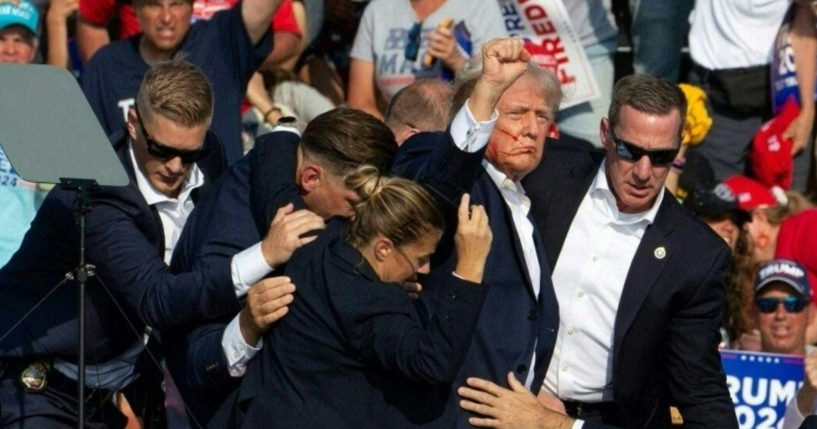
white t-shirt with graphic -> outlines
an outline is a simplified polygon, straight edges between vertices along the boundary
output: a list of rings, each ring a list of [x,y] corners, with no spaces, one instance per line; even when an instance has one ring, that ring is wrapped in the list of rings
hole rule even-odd
[[[442,77],[444,72],[440,60],[430,69],[423,68],[423,59],[426,53],[430,35],[444,18],[453,18],[455,32],[461,52],[467,57],[480,51],[482,44],[496,37],[508,37],[497,0],[448,0],[422,22],[421,28],[420,45],[417,57],[414,61],[405,58],[405,48],[410,41],[409,33],[418,20],[408,0],[372,0],[364,12],[351,53],[352,58],[374,63],[376,85],[385,101],[389,101],[396,92],[420,78]]]

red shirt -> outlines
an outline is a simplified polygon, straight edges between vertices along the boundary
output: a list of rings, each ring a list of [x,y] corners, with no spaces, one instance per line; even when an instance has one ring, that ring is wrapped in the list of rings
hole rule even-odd
[[[117,0],[80,0],[79,14],[84,21],[97,26],[107,26],[108,22],[116,15],[120,21],[119,32],[119,37],[123,39],[141,32],[132,2],[117,2]],[[283,0],[272,18],[271,27],[274,32],[283,32],[301,35],[292,10],[292,0]],[[195,0],[193,7],[193,22],[200,19],[209,19],[215,12],[232,7],[240,0]]]

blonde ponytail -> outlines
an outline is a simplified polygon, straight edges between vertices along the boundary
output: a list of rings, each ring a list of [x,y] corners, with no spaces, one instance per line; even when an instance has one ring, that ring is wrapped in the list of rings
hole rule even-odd
[[[346,178],[346,186],[358,194],[360,200],[355,206],[356,215],[346,233],[346,240],[355,247],[361,249],[379,234],[392,240],[396,246],[412,243],[432,232],[441,232],[444,227],[444,222],[433,198],[421,185],[402,178],[380,176],[377,169],[371,166],[362,165]]]

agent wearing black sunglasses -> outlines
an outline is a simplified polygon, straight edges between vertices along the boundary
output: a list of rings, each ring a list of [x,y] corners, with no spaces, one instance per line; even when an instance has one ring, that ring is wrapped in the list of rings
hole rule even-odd
[[[137,97],[143,118],[131,111],[127,125],[111,136],[112,147],[130,179],[128,186],[103,188],[90,194],[93,208],[86,216],[84,245],[87,261],[95,266],[96,275],[88,279],[86,333],[87,375],[85,420],[91,427],[122,427],[125,420],[109,400],[112,391],[123,391],[137,416],[148,420],[155,407],[163,407],[160,369],[149,365],[136,365],[136,359],[143,351],[146,325],[164,333],[211,317],[228,316],[239,309],[230,260],[197,268],[196,272],[172,273],[167,264],[191,211],[226,165],[213,135],[205,136],[212,114],[213,93],[207,77],[199,68],[184,62],[165,62],[152,66],[142,81]],[[0,426],[65,428],[77,427],[78,416],[75,398],[78,387],[76,360],[77,309],[73,304],[73,280],[55,289],[80,258],[76,247],[70,245],[80,236],[71,208],[76,197],[71,191],[55,188],[40,208],[18,252],[0,271],[0,363]],[[182,160],[201,148],[204,141],[214,151],[196,164],[185,164]],[[131,384],[136,377],[144,384]]]
[[[812,293],[805,270],[801,265],[793,261],[782,259],[776,259],[762,265],[758,270],[754,286],[755,296],[756,322],[761,334],[762,351],[766,352],[797,355],[805,355],[806,328],[814,320],[814,312],[811,305]]]
[[[546,148],[541,164],[522,181],[531,201],[531,212],[541,232],[559,306],[558,341],[563,349],[582,350],[576,353],[553,353],[542,390],[564,401],[568,415],[589,422],[614,426],[670,428],[669,404],[677,404],[687,426],[738,429],[716,348],[723,309],[723,275],[730,253],[725,243],[663,190],[679,142],[687,103],[681,90],[668,81],[648,75],[630,75],[617,81],[607,119],[601,120],[599,132],[604,154]]]
[[[183,184],[195,166],[195,162],[208,155],[203,143],[208,130],[209,121],[185,126],[182,121],[169,119],[159,113],[142,111],[138,107],[129,112],[127,128],[133,143],[133,149],[137,164],[146,179],[155,190],[173,199],[178,196]]]
[[[601,119],[602,141],[607,157],[607,180],[616,193],[619,210],[625,213],[638,213],[646,211],[653,205],[664,186],[671,164],[678,152],[680,145],[680,134],[678,130],[683,128],[680,114],[672,112],[663,116],[640,111],[626,105],[621,107],[615,122],[607,118]]]

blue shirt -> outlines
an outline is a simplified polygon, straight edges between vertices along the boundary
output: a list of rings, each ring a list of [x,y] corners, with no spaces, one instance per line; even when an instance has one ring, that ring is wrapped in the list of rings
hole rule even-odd
[[[237,3],[233,8],[215,14],[210,21],[198,21],[192,25],[176,55],[187,61],[200,67],[212,84],[215,103],[211,129],[222,142],[228,163],[232,164],[242,156],[240,108],[250,77],[272,49],[272,35],[269,31],[254,47],[242,20],[241,3]],[[82,79],[82,89],[106,133],[111,134],[124,126],[127,112],[135,103],[135,98],[144,75],[150,67],[139,54],[140,34],[125,40],[118,41],[101,48],[87,64]]]
[[[45,195],[44,191],[37,189],[36,184],[25,181],[14,170],[2,147],[0,148],[0,267],[6,264],[19,247],[25,234],[28,230],[31,222]]]

